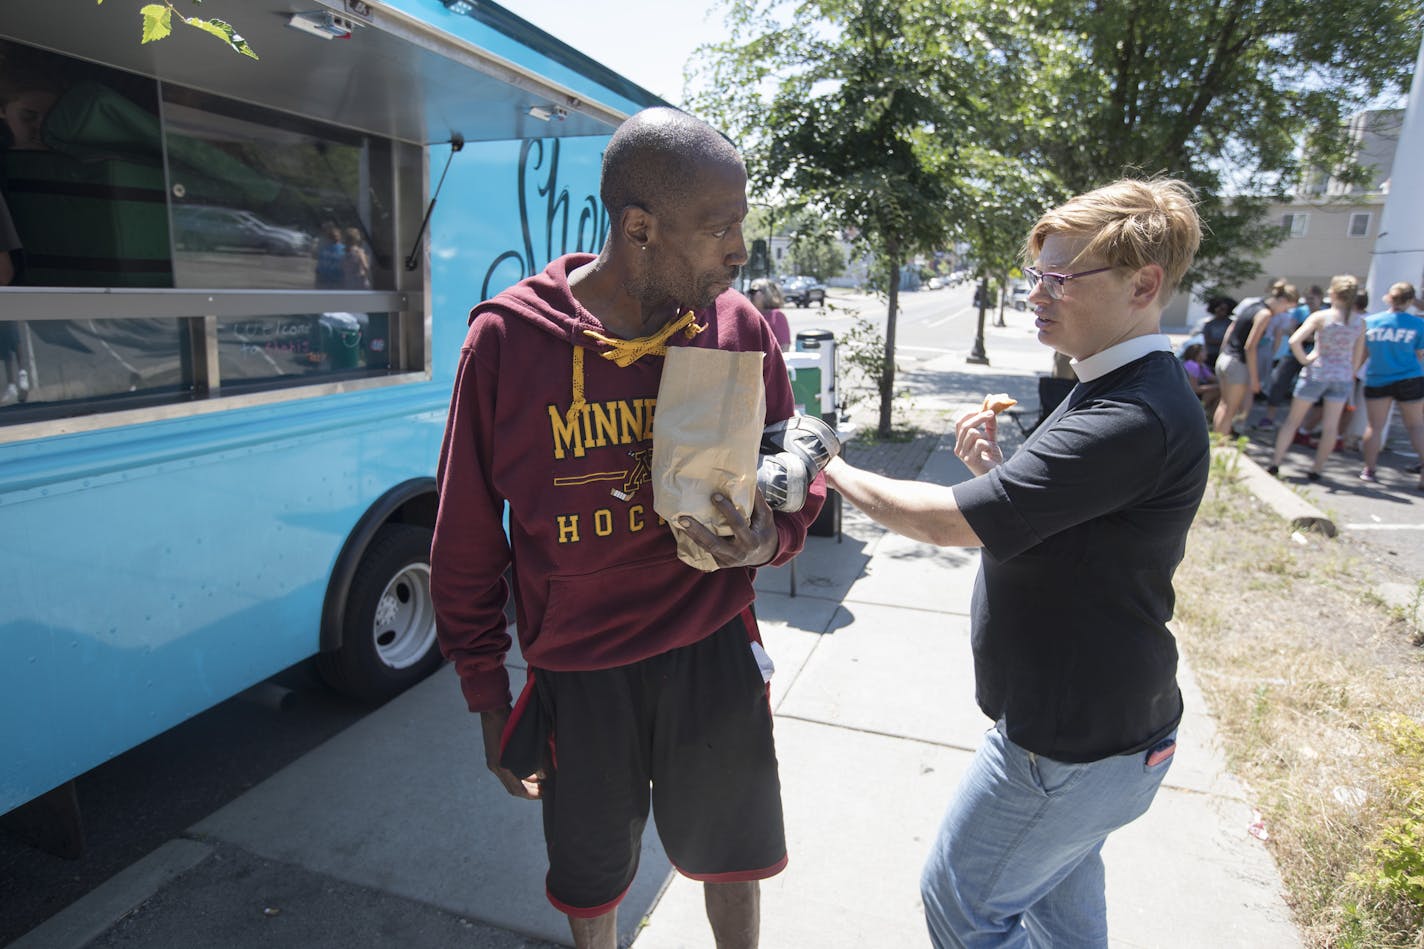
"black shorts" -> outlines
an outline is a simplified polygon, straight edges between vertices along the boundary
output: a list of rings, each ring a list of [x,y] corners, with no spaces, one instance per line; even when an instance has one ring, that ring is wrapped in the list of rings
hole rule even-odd
[[[1363,391],[1366,399],[1379,399],[1392,398],[1399,402],[1411,402],[1424,400],[1424,376],[1417,376],[1380,386],[1366,386]]]
[[[1288,354],[1278,361],[1272,373],[1268,386],[1268,404],[1274,406],[1289,405],[1292,400],[1295,382],[1302,369],[1302,365],[1292,356]]]
[[[658,835],[672,864],[687,877],[708,882],[752,881],[776,875],[787,860],[768,688],[750,644],[758,635],[750,608],[704,640],[627,666],[589,672],[534,672],[507,729],[503,763],[517,772],[530,773],[531,756],[541,759],[547,776],[542,785],[543,821],[550,868],[546,880],[547,898],[561,911],[574,917],[596,917],[614,909],[635,877],[651,797]]]

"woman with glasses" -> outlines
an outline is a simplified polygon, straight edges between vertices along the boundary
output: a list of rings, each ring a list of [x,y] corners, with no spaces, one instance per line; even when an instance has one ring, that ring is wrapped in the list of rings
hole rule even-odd
[[[885,478],[834,459],[825,470],[827,482],[873,519],[905,536],[942,546],[983,548],[970,612],[976,698],[992,722],[951,804],[924,868],[920,890],[935,947],[1024,944],[1047,946],[1107,946],[1103,848],[1107,835],[1145,813],[1170,765],[1183,705],[1175,676],[1177,653],[1167,622],[1173,610],[1172,578],[1206,483],[1210,451],[1204,411],[1160,327],[1161,311],[1192,261],[1201,237],[1193,191],[1179,180],[1123,181],[1071,200],[1041,217],[1027,240],[1029,297],[1040,341],[1071,359],[1077,386],[1008,459],[1001,453],[993,410],[974,408],[957,421],[956,454],[976,477],[951,487]]]

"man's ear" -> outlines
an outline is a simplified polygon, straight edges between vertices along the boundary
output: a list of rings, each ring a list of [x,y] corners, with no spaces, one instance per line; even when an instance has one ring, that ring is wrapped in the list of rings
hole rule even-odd
[[[619,232],[628,243],[637,246],[646,245],[653,235],[655,228],[655,222],[650,213],[637,205],[630,205],[623,210],[619,224]]]

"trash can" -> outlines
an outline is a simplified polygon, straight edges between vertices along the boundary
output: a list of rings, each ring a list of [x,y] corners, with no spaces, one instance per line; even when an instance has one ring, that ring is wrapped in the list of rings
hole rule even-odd
[[[821,418],[823,414],[823,405],[821,400],[822,382],[821,359],[819,353],[792,351],[784,354],[783,358],[788,370],[796,413]]]
[[[341,312],[328,312],[320,315],[317,325],[318,344],[316,348],[326,369],[334,371],[350,370],[359,366],[362,346],[364,314]]]
[[[834,429],[838,428],[837,398],[835,389],[836,371],[834,333],[823,329],[812,329],[796,333],[795,353],[787,353],[788,357],[800,357],[797,364],[804,364],[809,356],[815,356],[819,365],[818,381],[819,392],[816,401],[806,400],[808,414],[816,414]],[[836,491],[829,491],[821,512],[807,530],[812,536],[839,537],[842,498]],[[797,376],[803,375],[807,370],[797,369]],[[798,393],[796,400],[799,405],[803,401]],[[797,388],[793,380],[793,392]]]
[[[820,370],[818,408],[814,414],[834,427],[837,423],[836,362],[836,347],[833,333],[823,329],[812,329],[796,333],[795,353],[817,356]]]

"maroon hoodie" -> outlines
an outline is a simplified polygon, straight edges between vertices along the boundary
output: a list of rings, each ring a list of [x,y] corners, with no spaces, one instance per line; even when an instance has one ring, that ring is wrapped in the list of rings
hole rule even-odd
[[[579,253],[555,260],[542,272],[474,308],[459,365],[438,470],[440,500],[432,552],[432,585],[441,648],[454,662],[471,712],[507,707],[511,699],[504,657],[510,645],[503,609],[507,596],[505,569],[514,564],[516,619],[523,657],[530,666],[552,671],[589,670],[625,665],[702,640],[752,603],[754,568],[732,568],[705,573],[679,561],[670,527],[654,512],[649,470],[653,415],[664,359],[647,353],[624,367],[599,355],[610,347],[583,331],[608,332],[574,297],[567,274],[594,258]],[[793,415],[793,397],[778,343],[757,310],[740,294],[728,290],[665,344],[764,352],[765,425]],[[818,475],[805,508],[794,514],[774,514],[779,541],[776,566],[798,554],[825,497],[824,479]],[[501,516],[508,501],[507,537]]]

